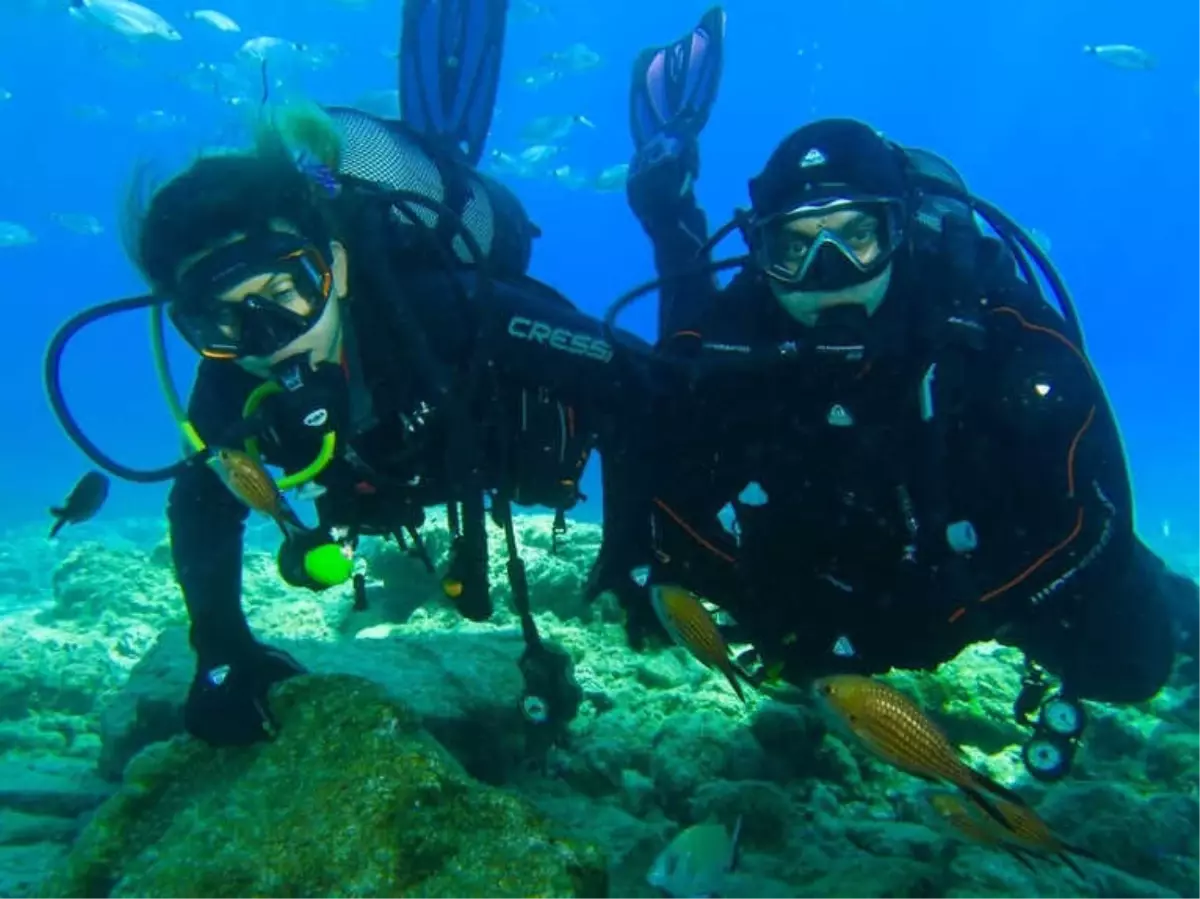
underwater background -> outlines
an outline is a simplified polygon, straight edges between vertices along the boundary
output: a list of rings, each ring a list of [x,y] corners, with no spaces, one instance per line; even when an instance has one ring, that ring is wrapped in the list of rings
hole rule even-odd
[[[132,40],[69,16],[66,0],[5,0],[0,8],[0,262],[4,288],[0,465],[0,895],[48,894],[388,894],[594,895],[607,876],[610,894],[646,895],[645,868],[676,829],[708,818],[745,819],[745,865],[734,895],[1197,895],[1196,697],[1178,684],[1140,709],[1093,708],[1093,733],[1072,780],[1047,790],[1031,783],[1050,822],[1102,857],[1086,882],[1052,866],[1033,874],[999,852],[951,845],[912,813],[912,783],[856,756],[815,726],[806,710],[759,699],[748,710],[679,650],[641,656],[627,651],[613,609],[583,606],[576,597],[595,548],[595,530],[576,525],[563,558],[549,554],[546,519],[524,518],[538,620],[577,657],[590,705],[549,780],[533,778],[503,752],[518,646],[486,644],[487,627],[462,626],[416,569],[380,546],[371,619],[349,623],[347,596],[301,594],[278,583],[268,528],[252,529],[245,590],[255,628],[317,669],[367,677],[384,685],[362,707],[398,717],[393,732],[432,731],[457,762],[403,745],[431,771],[432,794],[458,796],[439,819],[421,863],[441,870],[472,826],[492,834],[455,863],[477,879],[395,883],[372,873],[368,838],[349,856],[340,851],[347,826],[387,829],[382,811],[312,792],[331,818],[310,821],[313,832],[237,842],[191,881],[166,878],[170,860],[192,857],[210,836],[175,815],[238,795],[247,819],[279,800],[267,773],[255,790],[215,766],[203,776],[216,795],[172,791],[181,772],[212,763],[178,741],[154,752],[100,815],[60,881],[39,887],[138,748],[178,732],[177,705],[190,675],[183,611],[164,548],[166,487],[116,483],[100,516],[47,542],[48,514],[90,464],[62,433],[45,399],[42,356],[57,326],[84,307],[144,290],[121,248],[121,208],[135,163],[147,161],[168,174],[201,148],[239,140],[261,93],[259,65],[239,48],[264,34],[296,44],[268,64],[272,93],[395,113],[396,0],[213,0],[242,30],[228,34],[186,14],[200,4],[176,0],[149,3],[181,32],[181,41]],[[746,200],[746,184],[784,134],[814,117],[851,116],[950,160],[974,190],[1032,231],[1066,280],[1121,428],[1134,482],[1138,531],[1175,569],[1200,576],[1200,218],[1198,5],[1180,0],[989,0],[968,4],[946,0],[729,0],[722,92],[702,139],[698,194],[714,228]],[[680,37],[710,4],[697,0],[512,0],[502,83],[484,168],[515,190],[542,231],[530,271],[597,316],[622,292],[654,276],[650,246],[626,205],[617,167],[629,160],[627,85],[636,52]],[[180,441],[156,380],[144,312],[102,322],[73,341],[64,362],[64,391],[83,428],[111,455],[137,468],[168,464]],[[983,769],[1008,782],[1020,779],[1010,708],[1020,680],[1019,655],[983,646],[935,674],[896,681],[948,716],[951,735]],[[288,693],[331,712],[327,732],[375,734],[377,725],[345,710],[361,684],[334,680]],[[360,755],[313,737],[311,765],[378,779],[378,746],[364,736]],[[514,840],[530,810],[505,803],[513,791],[575,839],[596,841],[601,849]],[[1139,46],[1158,62],[1146,72],[1110,67],[1081,48],[1114,42]],[[278,848],[307,846],[325,832],[346,869],[312,872]],[[573,521],[598,521],[600,492],[594,463]],[[172,370],[186,392],[195,360],[172,335]],[[621,320],[653,337],[650,299]],[[136,877],[145,846],[157,845],[167,865]],[[380,788],[391,797],[426,788],[406,782]],[[415,719],[391,710],[394,699],[415,706]],[[494,759],[472,756],[480,743],[497,748]],[[475,794],[476,779],[509,792]],[[468,644],[476,666],[459,670]]]
[[[783,135],[813,117],[850,116],[864,119],[907,145],[929,148],[951,160],[974,190],[1050,241],[1050,254],[1076,298],[1091,354],[1116,409],[1133,473],[1140,529],[1152,545],[1175,557],[1195,552],[1200,512],[1197,260],[1198,245],[1197,6],[1180,0],[985,1],[968,7],[946,0],[793,3],[782,0],[730,0],[726,65],[720,96],[703,139],[698,195],[715,226],[746,200],[746,183]],[[192,4],[163,0],[154,5],[184,36],[179,42],[132,42],[69,17],[65,0],[7,0],[0,28],[0,134],[0,220],[23,224],[37,241],[3,252],[12,330],[0,358],[7,422],[17,431],[0,445],[0,490],[7,522],[33,519],[73,483],[85,461],[59,431],[37,382],[45,345],[61,320],[91,303],[140,293],[144,287],[119,248],[119,214],[134,162],[147,160],[168,171],[197,149],[236,134],[243,111],[227,101],[260,97],[257,63],[236,61],[243,41],[263,34],[305,44],[309,53],[270,62],[284,89],[326,103],[366,102],[393,114],[399,5],[391,0],[216,3],[243,28],[228,34],[183,16]],[[514,156],[546,141],[522,134],[540,116],[585,116],[596,126],[572,128],[552,157],[519,176],[493,165],[491,170],[516,190],[545,235],[535,243],[532,273],[597,315],[620,293],[654,276],[650,250],[620,191],[598,192],[589,179],[630,157],[627,106],[630,67],[638,49],[679,37],[708,6],[702,2],[514,0],[490,150]],[[64,374],[69,399],[87,432],[118,458],[140,466],[162,464],[177,451],[177,437],[153,375],[142,313],[86,331],[70,348]],[[1081,52],[1084,44],[1136,44],[1159,61],[1152,71],[1122,71]],[[161,509],[164,490],[120,485],[108,513],[153,513]],[[103,234],[78,233],[54,217],[93,216]],[[645,332],[653,328],[649,299],[621,320]],[[181,350],[174,367],[184,389],[194,365]],[[203,64],[230,66],[230,77],[204,77]],[[580,59],[568,52],[580,42],[594,54]]]

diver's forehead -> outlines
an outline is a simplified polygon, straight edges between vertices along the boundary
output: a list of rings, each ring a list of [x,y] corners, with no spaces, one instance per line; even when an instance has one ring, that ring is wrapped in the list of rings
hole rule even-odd
[[[812,236],[822,229],[840,230],[852,224],[871,218],[868,213],[861,210],[837,210],[824,215],[818,215],[795,218],[785,223],[784,229],[800,235]]]
[[[208,244],[202,249],[184,258],[176,268],[176,280],[182,280],[193,267],[198,263],[213,253],[246,238],[246,232],[234,232],[219,240],[214,241]]]
[[[250,295],[262,293],[277,275],[273,273],[263,273],[249,277],[217,295],[217,299],[227,302],[239,302]]]
[[[176,269],[176,281],[181,280],[198,263],[215,252],[245,239],[251,235],[249,231],[234,231],[219,239],[209,242],[201,249],[183,259]],[[269,221],[268,228],[270,232],[301,236],[300,230],[286,220],[276,218]]]

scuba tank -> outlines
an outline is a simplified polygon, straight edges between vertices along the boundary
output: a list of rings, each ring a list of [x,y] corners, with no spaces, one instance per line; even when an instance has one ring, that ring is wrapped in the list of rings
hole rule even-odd
[[[337,173],[344,178],[369,183],[385,191],[401,191],[424,198],[429,204],[393,207],[391,218],[399,233],[398,245],[418,250],[427,245],[429,230],[445,240],[457,262],[468,266],[485,264],[490,275],[502,277],[526,274],[531,259],[533,239],[542,233],[530,220],[517,196],[502,184],[468,165],[466,161],[440,150],[429,138],[401,121],[382,119],[349,107],[325,107],[326,112],[338,126],[344,138]],[[462,236],[462,229],[470,235],[482,256],[478,259]],[[434,207],[454,212],[461,221],[453,221]]]

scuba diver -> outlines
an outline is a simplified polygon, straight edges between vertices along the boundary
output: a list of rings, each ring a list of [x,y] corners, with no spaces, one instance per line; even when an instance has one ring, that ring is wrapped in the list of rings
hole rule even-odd
[[[610,326],[632,299],[659,289],[659,353],[676,366],[671,398],[656,412],[655,474],[642,489],[649,514],[648,551],[605,558],[588,591],[614,590],[625,608],[631,644],[658,630],[641,584],[678,584],[710,600],[733,619],[732,638],[751,645],[739,658],[752,677],[801,684],[830,673],[935,667],[975,642],[993,639],[1020,648],[1031,662],[1015,715],[1035,728],[1023,756],[1032,774],[1051,781],[1068,771],[1085,719],[1081,699],[1126,703],[1147,700],[1167,682],[1176,653],[1173,610],[1198,607],[1197,584],[1170,574],[1134,534],[1130,483],[1116,425],[1064,285],[1036,245],[996,207],[970,194],[953,168],[930,152],[900,147],[860,121],[816,120],[785,137],[749,184],[750,207],[712,237],[692,191],[699,169],[698,137],[717,94],[724,16],[714,9],[681,42],[642,53],[634,67],[631,112],[635,149],[627,191],[629,204],[653,243],[660,280],[624,295],[607,313]],[[747,243],[747,255],[713,264],[711,248],[736,229]],[[738,268],[728,286],[717,287],[716,271]],[[1050,286],[1061,312],[1043,295],[1040,278]],[[1050,698],[1047,671],[1061,684]]]
[[[403,13],[400,121],[379,119],[354,109],[306,107],[267,121],[252,152],[204,157],[154,191],[136,215],[129,250],[153,294],[88,310],[63,326],[46,357],[51,400],[66,430],[89,456],[115,475],[144,483],[172,479],[168,515],[174,564],[189,612],[197,669],[184,709],[187,730],[213,744],[242,744],[269,736],[275,726],[265,698],[272,683],[302,671],[292,657],[255,640],[241,607],[244,502],[218,478],[222,459],[243,466],[228,478],[262,499],[253,477],[264,461],[285,471],[277,490],[312,487],[320,520],[315,528],[287,526],[277,562],[286,581],[318,591],[352,579],[358,606],[365,602],[365,578],[351,561],[361,535],[388,535],[429,562],[418,533],[428,506],[445,505],[453,543],[443,590],[467,619],[490,617],[486,515],[505,529],[512,594],[525,637],[523,706],[534,751],[560,738],[582,697],[567,652],[541,639],[529,608],[528,585],[513,530],[512,505],[546,505],[556,512],[556,532],[565,528],[562,515],[580,499],[579,478],[593,449],[601,453],[604,479],[623,457],[618,422],[638,414],[641,374],[628,354],[617,355],[598,322],[525,273],[536,231],[514,195],[476,170],[491,119],[505,26],[504,0],[480,0],[455,6],[431,0],[406,0]],[[144,308],[155,317],[156,354],[168,396],[192,451],[185,460],[155,471],[132,470],[107,457],[82,433],[68,412],[59,384],[59,360],[69,339],[86,324],[117,312]],[[202,359],[185,412],[174,393],[163,350],[163,313]]]

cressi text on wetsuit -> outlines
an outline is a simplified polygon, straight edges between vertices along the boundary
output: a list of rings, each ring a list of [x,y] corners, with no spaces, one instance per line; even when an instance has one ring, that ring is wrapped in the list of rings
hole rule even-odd
[[[543,457],[543,447],[600,448],[605,473],[626,457],[616,443],[618,416],[637,416],[641,375],[603,339],[599,324],[543,284],[524,278],[492,281],[489,291],[458,290],[460,286],[475,287],[475,276],[436,269],[388,280],[402,295],[426,337],[429,350],[454,377],[455,391],[469,390],[469,413],[479,426],[480,485],[487,489],[505,489],[516,503],[552,503],[545,493],[561,488],[558,472],[574,460]],[[317,480],[327,491],[317,500],[322,526],[349,525],[361,533],[393,533],[405,524],[420,525],[424,507],[447,502],[454,494],[453,473],[447,470],[447,413],[435,405],[386,310],[389,296],[356,292],[345,308],[349,316],[344,364],[347,404],[343,450]],[[242,524],[248,512],[204,464],[194,464],[177,477],[169,498],[169,518],[174,561],[192,621],[192,641],[202,669],[228,663],[254,644],[241,608]],[[189,416],[210,441],[238,427],[244,398],[260,382],[229,363],[203,361],[190,401]],[[262,443],[266,459],[287,469],[304,465],[315,452],[314,438],[295,429]],[[545,421],[556,433],[527,433],[532,421]],[[471,388],[465,379],[474,359],[482,362]]]

